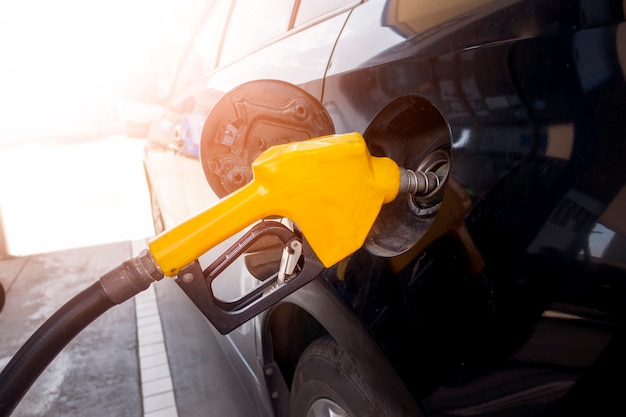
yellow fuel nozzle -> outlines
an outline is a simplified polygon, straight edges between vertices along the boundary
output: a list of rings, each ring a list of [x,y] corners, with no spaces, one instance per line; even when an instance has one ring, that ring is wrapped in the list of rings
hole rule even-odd
[[[401,187],[401,169],[389,158],[371,156],[364,140],[358,132],[324,137],[272,147],[261,154],[252,164],[253,180],[211,207],[174,228],[159,235],[149,243],[150,252],[165,275],[174,276],[184,267],[215,246],[258,220],[270,216],[288,217],[299,226],[314,252],[327,268],[361,247],[383,204],[394,200]]]

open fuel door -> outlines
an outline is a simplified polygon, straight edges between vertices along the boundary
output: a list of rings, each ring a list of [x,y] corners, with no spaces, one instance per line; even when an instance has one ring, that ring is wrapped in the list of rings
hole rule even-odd
[[[200,143],[200,156],[205,175],[211,187],[220,198],[238,189],[252,180],[251,163],[265,150],[272,146],[329,135],[335,133],[334,125],[327,111],[317,99],[302,89],[292,84],[276,80],[259,80],[242,84],[229,92],[216,104],[205,122]]]

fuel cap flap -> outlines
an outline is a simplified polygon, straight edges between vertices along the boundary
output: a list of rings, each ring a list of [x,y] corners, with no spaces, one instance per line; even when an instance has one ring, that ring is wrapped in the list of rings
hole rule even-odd
[[[301,88],[289,83],[277,80],[258,80],[239,85],[221,98],[209,114],[202,132],[200,144],[200,157],[205,176],[216,195],[221,198],[233,192],[252,180],[252,163],[262,152],[272,146],[334,134],[335,130],[331,117],[319,100]]]

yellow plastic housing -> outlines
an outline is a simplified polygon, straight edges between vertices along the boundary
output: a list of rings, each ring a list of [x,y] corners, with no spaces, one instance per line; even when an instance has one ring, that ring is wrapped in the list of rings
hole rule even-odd
[[[383,204],[392,201],[397,195],[400,184],[400,170],[394,161],[388,158],[371,156],[363,138],[358,132],[323,137],[271,147],[260,155],[252,164],[253,180],[242,188],[226,197],[215,205],[156,237],[149,244],[150,251],[165,275],[174,276],[184,267],[218,244],[262,218],[274,215],[290,218],[299,226],[313,250],[325,266],[329,267],[346,257],[361,247]]]

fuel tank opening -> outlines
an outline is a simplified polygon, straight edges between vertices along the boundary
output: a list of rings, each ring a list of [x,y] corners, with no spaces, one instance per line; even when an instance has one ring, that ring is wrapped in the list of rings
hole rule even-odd
[[[448,181],[451,167],[451,135],[448,125],[441,114],[432,104],[420,97],[410,96],[396,100],[383,109],[373,120],[364,135],[372,154],[378,156],[389,156],[400,166],[414,171],[426,173],[426,180],[431,182],[429,194],[408,193],[383,207],[365,243],[365,247],[372,253],[379,256],[390,257],[399,255],[407,251],[417,243],[427,231],[439,210]],[[431,185],[436,180],[435,186]]]

